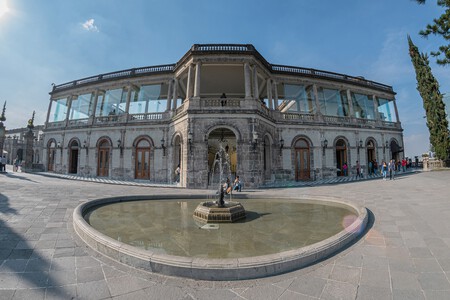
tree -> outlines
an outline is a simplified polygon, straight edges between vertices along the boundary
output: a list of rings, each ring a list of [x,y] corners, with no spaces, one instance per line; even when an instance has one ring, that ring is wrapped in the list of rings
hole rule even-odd
[[[430,141],[435,151],[435,153],[438,159],[448,159],[450,152],[450,140],[448,128],[448,122],[446,118],[445,105],[443,101],[443,96],[439,90],[439,84],[433,75],[429,66],[428,55],[419,52],[418,48],[413,43],[409,35],[408,37],[409,49],[409,53],[416,72],[417,88],[423,100],[423,105],[426,113],[427,125],[430,135]]]
[[[437,5],[445,8],[445,12],[437,19],[434,19],[432,24],[428,24],[425,30],[422,30],[418,33],[424,37],[427,37],[431,34],[435,35],[439,35],[443,37],[445,41],[450,41],[450,0],[437,0]],[[440,46],[438,51],[431,52],[432,56],[436,57],[436,62],[442,65],[446,65],[450,64],[450,44]],[[426,0],[415,0],[420,4],[425,4]]]

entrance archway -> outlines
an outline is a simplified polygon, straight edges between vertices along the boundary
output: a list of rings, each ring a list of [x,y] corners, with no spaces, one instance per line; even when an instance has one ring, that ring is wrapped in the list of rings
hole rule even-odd
[[[215,187],[219,185],[221,178],[221,172],[223,176],[222,180],[226,180],[227,176],[232,181],[239,171],[239,167],[237,164],[237,146],[235,133],[231,130],[226,128],[219,128],[214,130],[209,134],[207,139],[208,147],[208,186]]]
[[[78,170],[78,162],[79,146],[78,142],[75,140],[73,140],[69,145],[69,173],[74,174],[76,174]]]
[[[336,156],[337,172],[337,176],[344,176],[348,175],[348,169],[347,150],[345,141],[343,139],[339,139],[336,143]],[[344,164],[347,164],[347,174],[345,174],[344,169]]]
[[[52,172],[56,171],[55,170],[55,166],[56,150],[56,142],[53,140],[49,140],[47,149],[48,147],[47,166],[47,171]]]
[[[173,165],[172,169],[173,173],[173,182],[181,182],[181,174],[175,174],[175,171],[179,165],[180,167],[181,173],[183,172],[183,168],[181,158],[182,157],[181,152],[181,138],[178,134],[174,139],[173,146]]]
[[[295,150],[295,181],[306,180],[310,180],[310,148],[307,140],[302,138],[297,140],[294,146]]]
[[[367,153],[367,166],[371,165],[368,163],[371,162],[372,162],[372,170],[368,170],[368,173],[371,174],[373,170],[374,166],[373,165],[376,160],[376,154],[374,142],[373,140],[369,140],[366,145]]]
[[[105,177],[109,176],[109,161],[111,146],[108,140],[104,139],[99,142],[98,149],[98,158],[97,171],[97,175],[100,177]]]
[[[150,143],[147,139],[143,138],[137,142],[135,156],[136,157],[135,164],[135,178],[138,179],[150,179],[150,157],[151,145]]]

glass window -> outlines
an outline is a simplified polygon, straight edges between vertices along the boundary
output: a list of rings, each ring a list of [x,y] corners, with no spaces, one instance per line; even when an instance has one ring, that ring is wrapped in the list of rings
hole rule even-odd
[[[311,113],[315,113],[315,102],[314,97],[313,86],[294,85],[288,84],[284,84],[283,93],[279,97],[278,105],[278,109],[283,112],[290,112]]]
[[[375,112],[374,107],[373,97],[367,95],[355,93],[352,92],[351,94],[354,113],[355,118],[371,119],[375,119],[374,112]]]
[[[97,102],[96,112],[96,116],[104,116],[121,114],[125,113],[126,101],[127,93],[127,89],[115,89],[113,90],[107,90],[105,94],[99,94]]]
[[[57,122],[66,120],[67,110],[67,105],[68,103],[67,98],[61,98],[52,102],[52,105],[50,114],[49,118],[49,122]]]
[[[94,93],[91,93],[87,94],[80,95],[76,98],[72,99],[72,101],[70,110],[69,117],[70,120],[81,119],[89,118],[89,117],[92,113],[93,104],[94,100]]]
[[[343,117],[348,115],[348,103],[346,93],[346,91],[339,91],[339,90],[323,88],[319,87],[318,90],[318,96],[319,100],[320,110],[323,115],[336,116]]]
[[[393,122],[397,122],[393,100],[389,100],[381,98],[378,98],[378,111],[380,118],[382,121]]]
[[[137,89],[133,89],[131,96],[129,111],[130,114],[148,113],[152,113],[165,112],[167,105],[167,100],[168,86],[165,84],[157,84],[153,85],[144,85]]]

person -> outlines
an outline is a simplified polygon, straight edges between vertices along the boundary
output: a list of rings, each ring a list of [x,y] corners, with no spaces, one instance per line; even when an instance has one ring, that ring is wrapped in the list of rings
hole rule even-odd
[[[359,161],[356,161],[356,178],[360,178],[361,176],[361,167]]]
[[[4,156],[0,156],[0,170],[1,172],[5,172],[6,170],[6,157]]]
[[[239,177],[240,176],[235,176],[237,177],[235,178],[233,186],[234,186],[233,190],[237,190],[235,191],[241,192],[241,183]]]
[[[13,171],[17,172],[19,167],[20,163],[19,157],[16,157],[16,159],[14,161]]]
[[[402,171],[405,172],[406,172],[407,161],[406,158],[403,158],[401,162],[402,167]]]
[[[378,171],[378,164],[375,158],[373,161],[373,170],[374,172],[372,173],[377,173]]]
[[[390,180],[394,180],[396,164],[395,165],[395,160],[391,159],[388,166],[389,173],[390,177]]]
[[[175,182],[178,183],[179,183],[180,179],[180,172],[181,174],[180,164],[178,164],[176,169],[175,170]]]
[[[371,175],[372,174],[374,170],[373,169],[373,163],[371,159],[368,164],[368,175]]]
[[[344,162],[343,167],[342,166],[343,170],[344,176],[347,176],[348,167],[346,162]]]
[[[226,181],[223,185],[223,190],[224,190],[226,194],[230,194],[232,190],[232,188],[231,183],[229,178],[227,177]]]
[[[387,174],[387,165],[385,161],[383,161],[382,164],[381,171],[383,176],[383,180],[386,180]]]

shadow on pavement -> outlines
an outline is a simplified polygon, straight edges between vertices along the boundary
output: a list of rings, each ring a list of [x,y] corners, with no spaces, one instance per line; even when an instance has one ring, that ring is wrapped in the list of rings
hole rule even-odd
[[[50,273],[51,261],[45,257],[41,255],[34,245],[30,244],[22,235],[34,233],[29,232],[32,227],[24,227],[12,228],[8,226],[8,220],[19,216],[17,210],[11,207],[9,201],[8,197],[0,193],[0,299],[11,299],[18,289],[33,289],[40,288],[42,293],[44,288],[50,288],[52,296],[62,299],[66,296],[63,287],[51,288],[59,280],[49,275]]]

